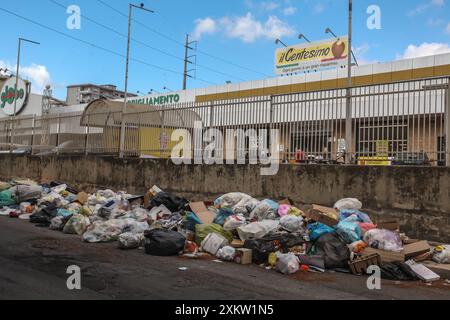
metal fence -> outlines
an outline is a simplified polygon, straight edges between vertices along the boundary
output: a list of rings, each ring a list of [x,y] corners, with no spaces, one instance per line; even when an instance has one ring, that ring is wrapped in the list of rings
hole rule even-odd
[[[121,112],[104,112],[52,114],[41,117],[16,117],[14,138],[11,134],[14,125],[12,119],[0,120],[0,148],[5,152],[29,152],[40,155],[70,153],[119,155],[121,122],[125,121],[125,138],[124,155],[132,157],[168,158],[178,141],[172,141],[171,137],[175,129],[186,129],[194,135],[192,146],[194,154],[202,151],[206,143],[194,133],[195,122],[201,122],[204,131],[214,128],[226,134],[241,129],[245,131],[252,129],[258,132],[269,129],[278,129],[280,136],[280,161],[291,162],[337,163],[347,160],[362,164],[406,164],[450,166],[450,151],[448,139],[450,135],[449,88],[449,77],[444,77],[376,85],[352,87],[351,128],[346,126],[346,89],[322,90],[307,92],[197,103],[182,103],[157,107],[149,107],[144,111],[126,113],[122,118]],[[249,153],[252,143],[246,136],[244,143],[239,143],[237,153]],[[346,130],[351,130],[351,142],[346,141]]]

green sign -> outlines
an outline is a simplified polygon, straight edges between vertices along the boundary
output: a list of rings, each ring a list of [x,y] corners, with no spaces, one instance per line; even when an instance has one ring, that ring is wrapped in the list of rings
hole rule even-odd
[[[172,94],[168,95],[155,97],[152,97],[137,99],[130,100],[129,102],[133,104],[137,104],[156,105],[161,105],[174,103],[178,103],[180,100],[180,96],[177,94]]]
[[[2,91],[0,97],[0,109],[3,109],[7,103],[11,105],[14,103],[15,98],[18,99],[23,99],[25,96],[25,92],[23,89],[19,89],[16,94],[14,87],[10,87],[6,85]]]

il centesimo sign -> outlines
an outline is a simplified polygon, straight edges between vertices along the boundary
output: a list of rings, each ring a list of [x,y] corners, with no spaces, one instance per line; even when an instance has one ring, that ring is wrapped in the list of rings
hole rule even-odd
[[[169,95],[165,95],[156,97],[149,97],[137,99],[130,100],[129,102],[133,104],[139,104],[156,105],[160,105],[176,103],[180,102],[180,95],[178,94],[167,94]]]
[[[346,64],[349,50],[348,49],[348,37],[345,36],[338,39],[331,39],[283,48],[276,50],[275,59],[275,72],[278,74],[284,74],[317,70],[321,70],[327,68],[335,68]]]
[[[26,82],[19,78],[18,81],[17,92],[15,89],[16,81],[16,77],[11,77],[4,83],[3,87],[0,92],[0,110],[2,110],[4,114],[11,116],[15,114],[19,114],[26,105],[28,97],[29,89]]]

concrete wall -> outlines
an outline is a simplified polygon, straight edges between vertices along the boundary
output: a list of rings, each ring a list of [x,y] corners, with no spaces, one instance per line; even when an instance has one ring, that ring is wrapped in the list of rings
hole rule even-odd
[[[8,179],[20,177],[33,179],[44,182],[59,180],[83,188],[109,187],[118,190],[126,190],[131,193],[142,193],[155,184],[168,191],[182,195],[194,200],[205,199],[213,199],[219,194],[235,191],[247,193],[255,197],[279,199],[289,196],[297,205],[314,203],[331,206],[338,200],[345,197],[356,197],[363,202],[365,211],[369,212],[376,219],[398,218],[401,222],[402,230],[412,237],[422,238],[430,240],[450,242],[450,168],[426,167],[359,167],[355,166],[281,165],[278,175],[270,177],[260,176],[259,166],[238,165],[208,166],[198,165],[176,166],[169,160],[131,159],[119,159],[88,156],[30,157],[0,155],[0,179]]]

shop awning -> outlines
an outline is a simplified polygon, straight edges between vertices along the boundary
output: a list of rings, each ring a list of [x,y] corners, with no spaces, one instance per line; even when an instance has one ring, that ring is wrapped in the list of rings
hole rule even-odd
[[[183,105],[176,107],[165,108],[161,106],[153,106],[141,104],[127,104],[127,110],[124,116],[125,122],[127,127],[160,127],[164,124],[164,127],[181,128],[194,128],[194,121],[203,121],[198,113],[193,110],[193,105],[187,107]],[[82,115],[80,123],[81,126],[100,127],[114,127],[121,126],[123,102],[119,101],[103,100],[95,100],[87,105]]]

